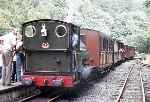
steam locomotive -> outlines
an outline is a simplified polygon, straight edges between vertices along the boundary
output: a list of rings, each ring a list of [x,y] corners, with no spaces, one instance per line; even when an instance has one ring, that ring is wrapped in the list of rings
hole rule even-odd
[[[110,69],[114,65],[127,59],[134,57],[135,52],[135,48],[125,45],[121,42],[113,39],[109,36],[101,32],[95,30],[87,29],[80,29],[80,27],[73,24],[57,20],[45,19],[41,19],[39,20],[35,20],[27,22],[22,25],[22,33],[23,45],[25,56],[25,60],[23,68],[23,72],[22,81],[25,84],[33,84],[38,87],[42,87],[46,86],[51,87],[62,87],[66,88],[73,87],[77,84],[81,82],[82,80],[86,80],[92,71],[100,72],[102,73]]]

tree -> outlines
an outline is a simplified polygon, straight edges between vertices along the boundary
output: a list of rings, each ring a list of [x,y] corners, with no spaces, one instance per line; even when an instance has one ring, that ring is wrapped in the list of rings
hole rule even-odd
[[[112,35],[112,37],[127,43],[134,46],[142,46],[137,44],[140,41],[145,38],[145,35],[141,37],[141,34],[145,34],[148,32],[150,8],[150,0],[146,0],[144,3],[145,0],[74,0],[76,1],[68,0],[22,0],[24,1],[18,0],[1,0],[0,3],[0,32],[4,32],[8,28],[9,24],[14,24],[20,27],[22,23],[28,21],[36,19],[51,19],[66,20],[70,19],[70,22],[78,25],[82,28],[88,28],[97,30],[103,32],[107,34]],[[131,39],[131,37],[138,38],[135,40],[136,39]],[[144,7],[145,4],[145,9]]]
[[[34,0],[22,0],[24,1],[18,0],[1,0],[0,3],[0,29],[1,27],[0,32],[3,32],[5,28],[6,30],[10,24],[13,24],[19,27],[20,27],[22,23],[28,21],[36,19],[42,19],[46,18],[53,19],[60,19],[62,20],[65,14],[64,9],[65,9],[65,5],[64,1],[66,0]]]

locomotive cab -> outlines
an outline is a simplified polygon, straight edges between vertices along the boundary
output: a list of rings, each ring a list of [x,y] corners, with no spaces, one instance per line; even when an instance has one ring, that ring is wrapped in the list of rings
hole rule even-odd
[[[46,19],[42,19],[40,20],[36,20],[24,23],[22,27],[23,45],[25,53],[25,60],[23,77],[22,78],[24,82],[29,81],[27,82],[31,82],[37,86],[41,87],[42,86],[49,86],[56,87],[54,86],[69,87],[73,87],[74,82],[78,81],[78,74],[74,71],[76,70],[79,57],[78,54],[80,50],[80,40],[79,42],[80,29],[79,27],[74,25],[75,24],[67,23],[62,21]]]

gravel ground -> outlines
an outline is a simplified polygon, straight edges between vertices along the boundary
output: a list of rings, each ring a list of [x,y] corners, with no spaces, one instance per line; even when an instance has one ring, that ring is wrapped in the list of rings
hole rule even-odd
[[[126,62],[115,68],[115,70],[110,72],[102,78],[101,78],[98,80],[89,82],[88,84],[84,85],[82,85],[80,89],[78,91],[78,95],[74,97],[64,98],[63,97],[59,100],[57,101],[60,102],[115,102],[119,93],[119,91],[121,87],[118,86],[120,85],[122,81],[124,81],[126,77],[128,72],[131,65],[132,64],[136,62],[134,61],[128,61],[130,62]]]

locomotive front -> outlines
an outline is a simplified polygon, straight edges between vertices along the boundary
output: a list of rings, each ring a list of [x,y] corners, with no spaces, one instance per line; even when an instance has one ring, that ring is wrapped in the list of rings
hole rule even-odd
[[[79,38],[80,32],[80,28],[70,23],[67,23],[62,21],[46,19],[42,19],[40,20],[36,20],[24,23],[22,27],[23,45],[25,53],[25,58],[24,71],[22,79],[23,80],[22,82],[26,84],[31,84],[31,83],[39,87],[46,86],[54,87],[58,86],[63,87],[73,87],[74,83],[78,80],[77,72],[75,71],[77,67],[77,63],[81,63],[76,59],[79,59],[78,53],[80,49],[80,43]]]

